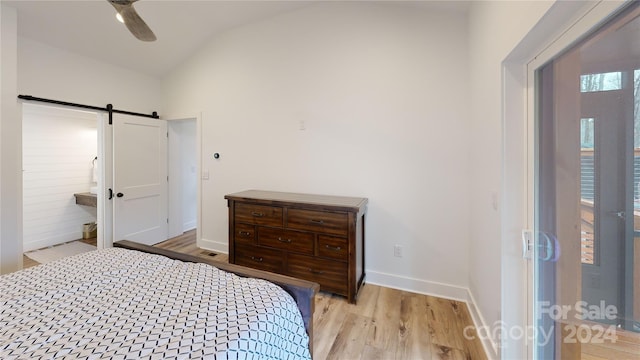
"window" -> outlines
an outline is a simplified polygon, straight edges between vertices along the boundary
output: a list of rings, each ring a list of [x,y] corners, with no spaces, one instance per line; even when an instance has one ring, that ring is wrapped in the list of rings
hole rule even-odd
[[[580,75],[580,90],[582,93],[587,92],[596,92],[605,91],[618,90],[622,89],[622,76],[621,72],[611,72],[607,73]]]

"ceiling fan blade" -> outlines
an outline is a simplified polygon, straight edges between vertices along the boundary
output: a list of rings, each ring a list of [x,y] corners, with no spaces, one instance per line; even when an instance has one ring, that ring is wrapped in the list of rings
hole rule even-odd
[[[138,14],[133,6],[133,2],[138,0],[108,0],[122,17],[125,25],[134,36],[140,40],[149,42],[156,40],[156,37],[152,31],[144,21]]]

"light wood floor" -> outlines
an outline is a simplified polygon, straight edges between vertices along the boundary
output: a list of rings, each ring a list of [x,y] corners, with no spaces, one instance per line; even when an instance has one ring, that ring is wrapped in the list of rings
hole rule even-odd
[[[196,230],[186,231],[183,235],[165,241],[155,245],[154,246],[177,252],[184,253],[204,258],[211,258],[211,256],[215,256],[216,261],[228,262],[228,256],[225,254],[216,254],[210,251],[198,248],[196,244]]]
[[[465,303],[428,296],[367,284],[365,284],[359,295],[357,305],[349,304],[344,297],[322,292],[316,297],[316,307],[314,317],[314,359],[411,359],[487,359],[479,340],[471,341],[463,337],[465,327],[473,324]],[[181,236],[155,245],[166,249],[203,257],[208,257],[210,252],[197,248],[195,241],[195,232],[189,232]],[[227,255],[222,254],[214,256],[217,261],[228,261]]]
[[[463,336],[465,327],[473,325],[466,303],[392,289],[365,283],[359,295],[357,305],[349,304],[344,297],[322,292],[316,297],[316,307],[314,317],[314,359],[409,359],[461,359],[482,360],[487,358],[479,340],[469,341]],[[155,245],[162,248],[206,258],[211,256],[211,252],[200,249],[195,245],[195,230]],[[217,254],[215,260],[228,262],[227,255]],[[25,268],[29,265],[25,260]]]
[[[314,315],[314,359],[453,359],[487,359],[480,342],[464,339],[464,329],[473,324],[465,303],[372,285],[366,283],[360,292],[357,305],[350,304],[342,297],[323,292],[316,297],[316,307]],[[621,331],[616,344],[578,344],[565,352],[573,359],[593,360],[620,359],[640,359],[640,335]],[[219,261],[228,262],[228,255],[211,253],[196,246],[196,235],[195,230],[155,245],[162,248],[206,258],[213,256]],[[24,268],[39,264],[25,256]],[[95,245],[95,238],[81,241]],[[471,330],[468,335],[476,335]]]
[[[468,340],[463,336],[465,327],[473,325],[466,303],[392,289],[366,283],[360,292],[357,305],[349,304],[344,298],[323,292],[316,298],[316,307],[314,317],[314,359],[476,359],[487,359],[479,340]],[[475,330],[469,333],[475,335]]]

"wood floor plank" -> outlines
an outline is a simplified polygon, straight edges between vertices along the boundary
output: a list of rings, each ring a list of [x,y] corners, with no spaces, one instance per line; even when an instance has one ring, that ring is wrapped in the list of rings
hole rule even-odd
[[[401,334],[396,352],[395,359],[431,359],[431,343],[428,326],[428,321],[426,303],[424,300],[425,296],[417,294],[403,292],[403,296],[401,300],[400,320],[406,330]]]
[[[465,352],[461,350],[448,347],[443,345],[431,344],[431,350],[432,356],[430,357],[434,360],[476,360],[472,358],[469,358]]]
[[[460,315],[460,305],[456,302],[451,300],[433,297],[430,296],[426,298],[427,304],[428,325],[432,343],[446,347],[456,349],[463,349],[465,345],[464,338],[464,328],[462,325]]]
[[[346,315],[344,309],[347,304],[342,297],[322,292],[316,296],[316,304],[314,316],[314,358],[321,359],[327,358],[339,333]]]
[[[25,255],[23,255],[23,269],[39,265],[39,263]]]
[[[366,339],[360,334],[366,334],[372,322],[371,318],[351,313],[347,313],[341,327],[329,352],[326,359],[357,359],[361,358]]]
[[[640,343],[635,343],[624,341],[617,340],[614,344],[611,340],[605,340],[600,343],[592,345],[596,346],[601,347],[606,350],[607,349],[626,352],[637,355],[637,359],[640,359]],[[599,334],[594,331],[593,334]]]
[[[640,353],[632,353],[625,351],[617,349],[604,347],[599,344],[581,343],[581,348],[582,354],[590,354],[588,355],[614,360],[640,360]]]
[[[581,358],[579,359],[584,360],[610,360],[607,358],[601,357],[590,355],[591,354],[582,353]]]
[[[366,345],[386,350],[391,353],[395,353],[398,342],[398,334],[400,327],[400,304],[401,298],[398,290],[382,287],[379,290],[378,300],[372,316],[373,321],[367,339]]]
[[[383,349],[376,348],[368,345],[365,345],[360,359],[365,360],[381,360],[394,359],[394,355],[389,353]]]
[[[609,327],[596,323],[572,323],[570,324],[562,324],[561,343],[560,342],[562,358],[575,359],[585,359],[590,358],[601,359],[640,360],[640,335],[613,327],[613,333],[603,333],[604,329],[608,331]],[[579,336],[589,336],[590,342],[581,342]],[[613,339],[607,337],[612,335]]]
[[[196,242],[196,229],[186,231],[186,232],[179,236],[175,237],[154,245],[156,247],[165,249],[177,252],[184,253],[204,258],[211,258],[215,257],[216,261],[228,262],[228,254],[220,254],[207,250],[199,248]]]
[[[458,320],[459,324],[458,328],[462,328],[463,333],[462,336],[464,344],[463,350],[466,352],[469,358],[474,359],[483,360],[488,359],[484,348],[478,335],[467,304],[462,302],[457,302],[460,310]]]
[[[377,304],[379,292],[381,287],[380,286],[370,285],[365,283],[360,290],[358,299],[357,304],[349,304],[347,311],[356,314],[369,317],[372,317]]]

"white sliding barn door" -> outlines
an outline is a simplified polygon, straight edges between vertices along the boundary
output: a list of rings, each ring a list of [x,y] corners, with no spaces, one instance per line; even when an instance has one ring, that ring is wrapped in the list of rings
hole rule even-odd
[[[125,239],[145,244],[150,245],[166,240],[168,231],[167,140],[167,122],[162,120],[113,113],[114,167],[113,197],[114,217],[114,241]]]

